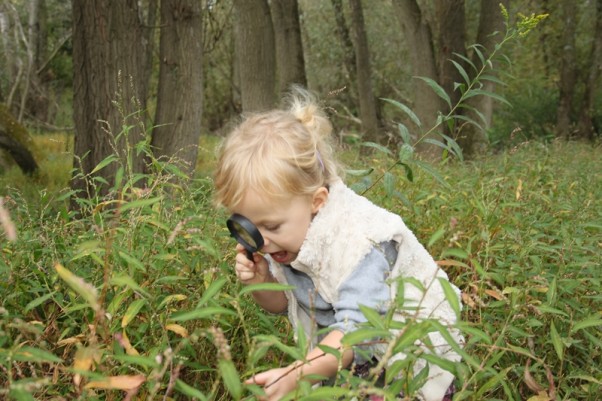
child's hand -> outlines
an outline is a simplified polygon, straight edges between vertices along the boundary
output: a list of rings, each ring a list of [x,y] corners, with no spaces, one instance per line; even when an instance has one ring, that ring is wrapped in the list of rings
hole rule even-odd
[[[296,388],[297,382],[297,372],[289,366],[288,367],[272,369],[258,374],[245,381],[246,384],[255,384],[263,387],[266,396],[259,399],[263,401],[278,401]]]
[[[238,279],[244,284],[257,284],[266,282],[269,275],[268,262],[263,256],[257,253],[253,254],[254,261],[250,261],[247,257],[246,251],[242,245],[237,244],[236,250],[237,250],[235,269]]]

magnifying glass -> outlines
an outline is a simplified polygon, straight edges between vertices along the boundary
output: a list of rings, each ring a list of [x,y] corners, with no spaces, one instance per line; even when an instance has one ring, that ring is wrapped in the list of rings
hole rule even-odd
[[[239,243],[245,248],[247,257],[251,262],[253,259],[252,255],[263,247],[264,243],[264,240],[260,232],[254,224],[250,220],[243,216],[235,213],[227,221],[227,226],[231,234],[236,240]]]

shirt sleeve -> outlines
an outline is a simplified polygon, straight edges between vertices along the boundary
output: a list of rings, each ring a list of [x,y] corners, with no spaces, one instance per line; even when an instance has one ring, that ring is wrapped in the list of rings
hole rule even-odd
[[[381,314],[385,314],[390,303],[390,288],[386,281],[396,256],[396,251],[391,243],[387,243],[374,247],[371,251],[360,263],[351,275],[340,285],[338,299],[333,305],[335,313],[335,323],[330,326],[331,329],[336,329],[346,333],[354,330],[358,323],[367,322],[365,317],[358,306],[363,305],[378,310]]]

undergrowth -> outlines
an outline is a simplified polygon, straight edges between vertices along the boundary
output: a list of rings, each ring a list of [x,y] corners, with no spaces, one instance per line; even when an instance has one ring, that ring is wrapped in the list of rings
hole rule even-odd
[[[228,236],[223,211],[214,209],[211,203],[212,180],[200,176],[187,182],[160,175],[148,178],[150,191],[123,184],[111,199],[105,197],[87,205],[88,214],[80,218],[68,209],[70,190],[30,188],[5,182],[1,189],[4,227],[15,224],[16,240],[0,233],[0,398],[23,400],[135,400],[176,399],[224,400],[253,398],[258,389],[243,384],[244,379],[269,366],[281,365],[304,353],[304,344],[295,345],[286,319],[261,312],[232,274],[233,242]],[[600,149],[578,143],[559,142],[545,145],[532,141],[509,151],[470,162],[448,162],[438,167],[439,179],[418,170],[410,183],[402,170],[392,176],[395,193],[377,185],[364,195],[401,216],[463,292],[462,330],[466,338],[462,362],[448,367],[457,375],[457,400],[598,400],[602,390],[602,298],[600,294],[602,254],[602,163]],[[372,381],[356,382],[343,370],[334,385],[318,390],[303,386],[294,399],[350,399],[371,391]],[[378,170],[386,171],[387,160],[374,159],[367,162]],[[365,178],[347,177],[358,189]],[[373,328],[387,322],[371,319]],[[421,326],[419,330],[434,331],[433,327]]]

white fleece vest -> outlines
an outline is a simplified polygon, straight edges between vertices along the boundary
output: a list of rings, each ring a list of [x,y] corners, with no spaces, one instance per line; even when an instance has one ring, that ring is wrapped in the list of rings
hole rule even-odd
[[[396,319],[403,321],[411,314],[419,319],[434,318],[446,326],[455,324],[456,316],[446,299],[439,279],[447,280],[447,276],[404,223],[399,216],[377,206],[345,186],[339,181],[330,186],[328,200],[313,219],[297,258],[291,265],[294,269],[306,273],[312,280],[318,292],[326,302],[333,304],[338,298],[338,289],[376,244],[392,240],[397,244],[398,256],[391,273],[391,278],[406,277],[418,280],[425,289],[420,289],[409,283],[404,283],[404,311],[396,314]],[[453,380],[453,375],[433,364],[429,364],[429,379],[419,392],[425,401],[440,401]],[[293,326],[303,328],[308,339],[317,339],[315,322],[297,303],[291,291],[287,291],[289,317]],[[459,361],[460,357],[449,345],[439,333],[435,332],[428,335],[437,355],[451,361]],[[281,283],[287,283],[282,266],[268,257],[273,275]],[[456,329],[448,329],[457,344],[463,344],[463,338]],[[419,360],[414,367],[415,374],[427,365],[427,361]],[[391,301],[395,298],[397,286],[391,284]],[[389,362],[405,358],[404,354],[392,356]],[[383,344],[381,348],[379,358],[385,352],[387,344]],[[453,286],[459,301],[459,290]],[[425,352],[433,352],[421,344]],[[408,311],[408,305],[417,309]]]

